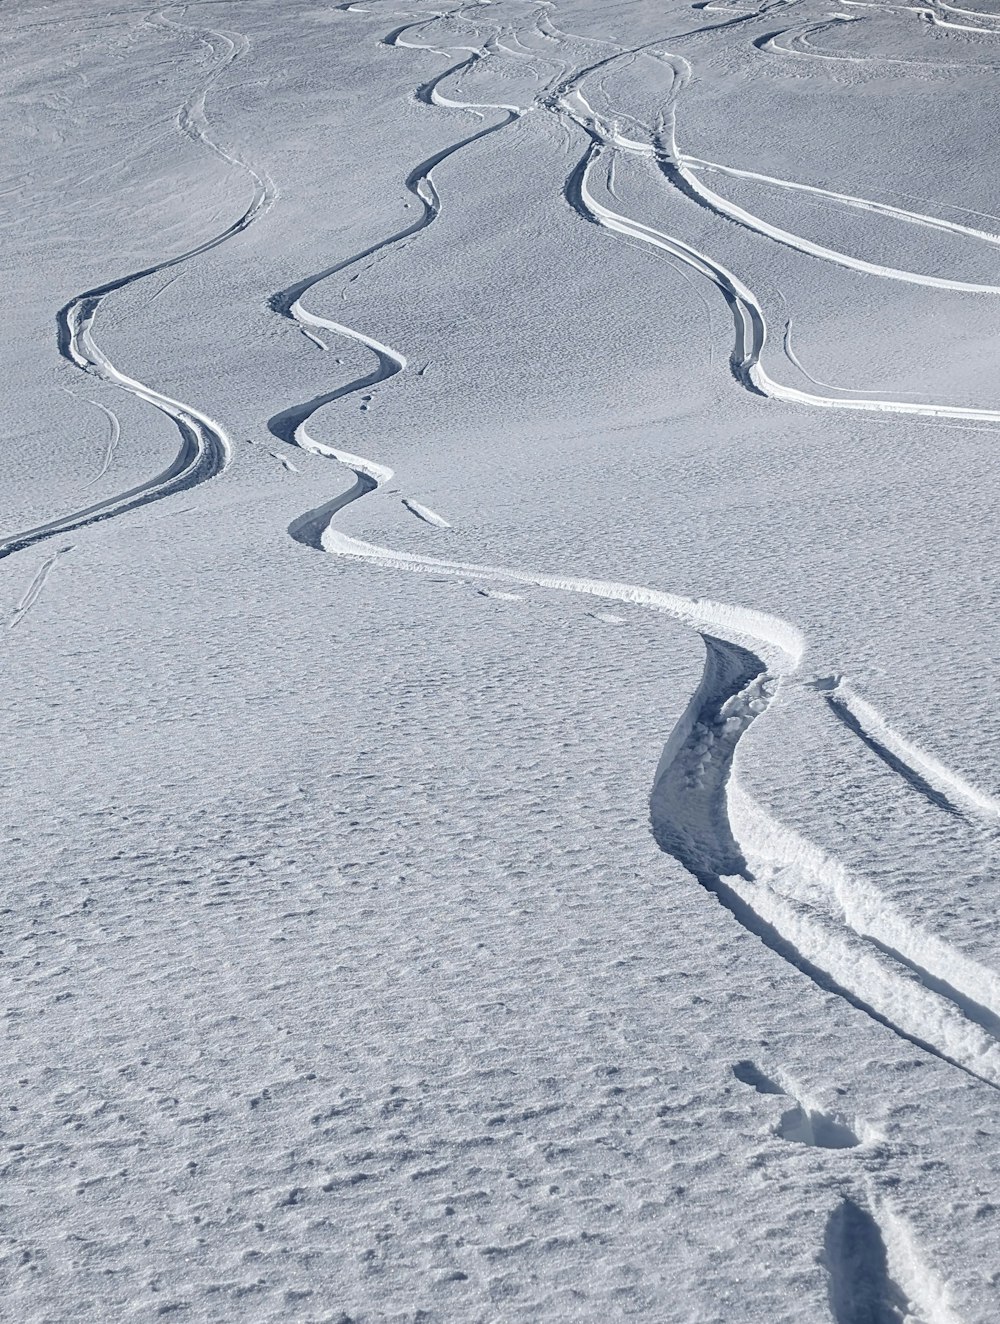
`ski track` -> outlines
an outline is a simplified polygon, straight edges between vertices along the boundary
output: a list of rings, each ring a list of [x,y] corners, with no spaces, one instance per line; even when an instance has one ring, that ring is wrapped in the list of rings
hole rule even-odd
[[[953,812],[966,811],[996,822],[1000,819],[1000,801],[969,783],[932,756],[909,741],[892,727],[877,710],[856,694],[843,678],[831,678],[815,687],[826,689],[825,698],[832,710],[885,763],[909,781],[927,798]]]
[[[376,358],[376,366],[371,372],[278,413],[268,420],[269,431],[278,439],[317,455],[337,460],[357,470],[360,489],[346,495],[349,500],[370,490],[379,473],[391,473],[340,451],[314,438],[308,431],[308,422],[319,409],[340,399],[368,390],[406,370],[406,356],[356,329],[309,311],[301,301],[318,284],[371,258],[377,260],[430,226],[441,213],[442,205],[432,171],[464,149],[516,123],[523,113],[520,106],[500,103],[467,103],[450,100],[440,90],[441,82],[471,68],[498,48],[491,40],[480,46],[455,48],[469,54],[417,88],[416,99],[430,106],[476,112],[499,111],[503,118],[464,137],[419,163],[406,177],[405,187],[422,204],[421,216],[400,231],[271,295],[271,309],[296,324],[302,332],[323,349],[328,347],[316,333],[320,329],[362,345]],[[322,529],[345,503],[341,497],[307,513],[288,526],[292,536],[310,546],[318,546]],[[385,45],[438,54],[450,60],[455,53],[404,38],[407,33],[425,26],[435,19],[425,17],[394,29],[382,39]],[[429,523],[449,527],[434,512],[423,513],[408,507]],[[447,16],[464,13],[465,5]]]
[[[598,200],[591,187],[591,178],[607,153],[622,149],[653,159],[670,183],[698,204],[798,251],[844,266],[863,274],[970,293],[999,295],[1000,286],[951,281],[881,266],[841,254],[772,225],[735,206],[701,185],[677,148],[674,103],[690,74],[690,65],[680,57],[665,57],[675,68],[675,81],[669,134],[645,143],[626,138],[594,112],[579,90],[580,78],[564,86],[559,102],[562,109],[589,136],[589,146],[565,185],[566,200],[584,219],[678,259],[714,284],[731,308],[737,337],[730,362],[734,376],[748,389],[766,397],[814,407],[990,422],[1000,422],[1000,410],[909,400],[869,399],[850,395],[824,396],[777,382],[764,369],[762,358],[767,340],[767,325],[764,309],[749,287],[721,264],[681,240],[612,209]],[[941,219],[844,194],[829,194],[835,201],[902,220],[960,234],[1000,247],[1000,237]],[[758,175],[780,185],[822,195],[828,191]]]
[[[318,442],[304,428],[319,405],[396,375],[406,366],[404,355],[351,328],[308,314],[299,301],[303,293],[325,277],[402,241],[431,223],[441,207],[429,170],[468,143],[509,123],[508,119],[454,145],[414,171],[407,183],[425,205],[424,215],[409,228],[273,297],[272,306],[302,326],[325,329],[364,344],[379,362],[369,376],[275,417],[271,431],[353,470],[354,487],[291,524],[289,534],[321,551],[377,567],[561,591],[645,606],[700,632],[707,652],[702,680],[663,750],[649,799],[654,839],[726,907],[743,926],[807,977],[917,1047],[994,1088],[1000,1088],[1000,976],[897,911],[863,878],[855,878],[835,859],[771,818],[742,788],[735,765],[738,746],[750,726],[776,699],[782,682],[798,670],[806,643],[794,625],[768,613],[636,585],[429,557],[364,542],[333,527],[344,507],[384,487],[394,476],[388,467]],[[721,264],[677,238],[612,209],[595,197],[590,177],[609,152],[638,151],[654,160],[670,182],[695,201],[805,252],[808,242],[737,210],[703,187],[677,150],[673,104],[690,71],[686,61],[664,55],[675,70],[669,132],[646,144],[626,138],[596,115],[581,93],[585,78],[618,60],[661,43],[654,42],[593,62],[537,102],[585,131],[588,146],[563,188],[567,202],[585,219],[676,259],[719,289],[731,311],[736,332],[731,369],[748,390],[794,404],[1000,422],[1000,411],[901,401],[818,396],[773,382],[760,365],[767,332],[764,310],[747,285]],[[951,811],[956,804],[996,817],[1000,804],[906,740],[841,680],[814,686],[859,739],[936,806]],[[885,216],[1000,244],[996,236],[930,216],[808,186],[769,180]],[[489,43],[417,90],[421,101],[454,109],[485,109],[442,96],[439,83],[485,56]],[[908,279],[942,288],[942,281],[864,263],[813,245],[812,255],[889,279]],[[403,46],[402,36],[428,20],[395,29],[385,40]],[[517,118],[521,109],[491,106]],[[999,293],[996,287],[976,287],[974,293]]]
[[[746,179],[793,192],[803,193],[847,207],[917,226],[926,227],[1000,247],[1000,237],[995,233],[889,204],[782,178],[685,156],[680,159],[688,173],[701,170],[740,179]],[[811,250],[800,237],[768,226],[766,222],[727,203],[730,210],[724,213],[771,237],[778,237],[790,246],[865,273],[924,285],[930,288],[954,289],[963,292],[1000,294],[1000,287],[994,285],[952,281],[872,264],[866,264],[817,245]],[[712,199],[713,209],[719,210],[719,197],[703,188],[704,197]]]
[[[51,573],[61,556],[72,550],[72,546],[67,546],[56,551],[47,558],[39,568],[29,586],[16,605],[8,623],[8,628],[12,629],[16,627],[32,608],[42,591]]]
[[[870,1191],[866,1199],[845,1194],[828,1218],[821,1261],[829,1276],[829,1303],[836,1324],[961,1324],[952,1308],[947,1287],[920,1254],[907,1223],[886,1204],[875,1199]]]
[[[440,529],[450,529],[451,525],[442,517],[428,507],[419,503],[409,497],[402,497],[402,504],[421,521]]]
[[[269,430],[279,439],[317,454],[332,455],[331,450],[309,436],[306,426],[309,420],[320,408],[346,396],[369,389],[404,370],[407,362],[404,356],[366,335],[348,326],[310,312],[301,301],[315,285],[370,258],[397,248],[431,224],[441,212],[441,201],[432,177],[434,169],[463,149],[507,127],[521,115],[517,108],[503,108],[508,112],[503,119],[471,134],[421,162],[405,179],[406,189],[422,203],[423,213],[411,224],[393,235],[286,288],[271,297],[270,305],[274,311],[297,324],[302,332],[322,348],[328,348],[316,332],[324,330],[362,345],[371,351],[377,361],[377,367],[370,373],[274,415],[268,422]],[[442,78],[469,63],[464,61],[443,73]]]
[[[115,411],[94,400],[88,401],[105,414],[109,422],[109,434],[101,467],[95,476],[86,486],[91,486],[100,480],[108,471],[112,463],[121,435],[120,421]]]
[[[843,388],[819,379],[807,370],[799,358],[793,347],[792,340],[792,317],[788,316],[785,322],[782,340],[783,349],[786,359],[808,380],[814,385],[826,390],[846,392],[849,388]],[[852,388],[855,393],[868,396],[876,396],[881,394],[877,387],[863,390]],[[782,295],[782,301],[787,303]]]
[[[273,203],[277,192],[269,179],[240,158],[225,151],[209,136],[205,111],[206,97],[221,75],[250,48],[243,35],[208,31],[196,34],[214,55],[221,48],[207,82],[177,111],[178,130],[251,178],[254,187],[251,202],[238,219],[219,233],[180,254],[92,288],[70,299],[57,314],[57,340],[60,354],[80,370],[129,393],[171,418],[181,437],[181,447],[165,470],[128,490],[13,535],[0,543],[0,559],[48,538],[111,518],[198,485],[224,471],[230,459],[230,439],[221,425],[205,413],[129,376],[112,362],[93,337],[94,323],[106,297],[215,249],[249,228]],[[151,26],[187,33],[194,32],[158,14],[147,21]]]
[[[788,361],[805,377],[814,385],[822,389],[838,391],[843,389],[819,379],[806,369],[798,357],[792,345],[792,319],[790,315],[786,320],[783,335],[783,350]],[[877,390],[865,391],[865,394],[878,394]]]
[[[1000,981],[995,974],[895,912],[867,882],[850,877],[840,864],[769,818],[741,788],[732,767],[738,741],[774,698],[780,678],[797,670],[804,646],[801,635],[784,620],[752,610],[705,600],[696,601],[643,586],[438,559],[369,544],[332,528],[333,517],[348,504],[388,483],[392,473],[358,456],[335,456],[355,471],[356,485],[320,511],[304,516],[309,544],[325,552],[390,568],[557,590],[646,606],[696,629],[706,641],[706,667],[703,681],[664,750],[651,797],[651,821],[656,842],[700,881],[746,928],[825,990],[834,992],[910,1042],[988,1084],[1000,1087]]]
[[[805,20],[782,29],[767,33],[753,40],[753,46],[765,53],[858,65],[880,65],[889,67],[964,70],[997,68],[995,61],[968,64],[818,50],[810,43],[809,38],[847,24],[864,21],[863,16],[832,12],[819,22]],[[981,37],[998,37],[1000,32],[997,27],[985,27],[956,22],[942,17],[940,11],[975,19],[980,22],[997,22],[1000,16],[959,9],[937,0],[930,0],[930,5],[882,4],[866,0],[841,0],[846,7],[871,11],[876,15],[890,13],[912,13],[920,23],[943,30],[972,34]]]

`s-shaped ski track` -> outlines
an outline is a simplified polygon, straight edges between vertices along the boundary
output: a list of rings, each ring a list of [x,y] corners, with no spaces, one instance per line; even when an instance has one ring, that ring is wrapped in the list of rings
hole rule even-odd
[[[249,50],[245,37],[218,32],[207,32],[199,37],[213,53],[221,49],[207,82],[179,110],[176,123],[180,131],[250,177],[253,187],[251,202],[239,218],[217,234],[179,254],[87,290],[69,300],[57,315],[57,340],[60,354],[82,371],[135,396],[172,419],[181,437],[181,447],[171,462],[162,472],[120,493],[15,534],[0,542],[0,559],[50,537],[109,519],[205,482],[225,470],[230,458],[230,440],[222,425],[202,411],[132,377],[113,363],[93,336],[96,318],[105,298],[152,275],[174,268],[214,249],[247,230],[272,205],[277,193],[268,177],[215,143],[208,133],[204,100],[223,72]],[[149,21],[154,26],[191,32],[160,15]]]
[[[434,558],[374,545],[337,530],[333,520],[345,506],[383,487],[393,476],[387,466],[328,448],[324,451],[354,470],[356,485],[324,508],[305,515],[309,544],[331,554],[385,568],[527,585],[645,606],[697,630],[706,644],[706,664],[701,683],[663,750],[649,804],[655,840],[726,907],[747,929],[806,976],[911,1043],[994,1088],[1000,1088],[1000,977],[896,910],[871,883],[853,876],[836,860],[772,819],[742,788],[733,768],[737,747],[751,724],[769,709],[783,680],[797,672],[805,646],[800,632],[788,622],[766,613],[707,600],[695,600],[639,585]],[[738,327],[733,369],[750,389],[775,398],[820,406],[1000,421],[1000,412],[902,401],[838,399],[810,395],[773,383],[759,364],[767,333],[763,309],[747,286],[719,263],[684,242],[607,207],[592,194],[589,174],[605,152],[623,149],[569,79],[558,104],[589,136],[588,148],[566,185],[567,200],[587,219],[680,259],[724,293]],[[924,770],[975,809],[992,809],[994,804],[935,761],[923,757]],[[896,738],[893,757],[920,764],[920,751]],[[854,700],[851,712],[864,711],[868,726],[878,726],[878,714]],[[402,362],[402,355],[381,346],[369,346]],[[852,703],[842,686],[838,701]]]

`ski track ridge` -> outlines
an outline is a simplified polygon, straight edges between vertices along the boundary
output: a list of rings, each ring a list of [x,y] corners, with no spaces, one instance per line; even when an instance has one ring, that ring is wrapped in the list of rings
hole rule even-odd
[[[318,548],[323,528],[343,505],[379,485],[390,471],[334,448],[314,438],[308,431],[309,420],[325,405],[369,389],[403,372],[408,364],[405,356],[357,329],[311,312],[301,302],[314,286],[368,259],[378,259],[430,226],[441,213],[442,203],[433,178],[434,169],[464,149],[516,123],[525,112],[519,106],[500,103],[468,103],[449,100],[439,89],[442,81],[471,68],[498,48],[492,39],[479,47],[457,47],[468,55],[415,89],[416,100],[431,106],[477,112],[500,111],[503,117],[431,155],[412,169],[405,179],[405,187],[422,205],[421,215],[406,227],[270,296],[271,309],[296,324],[314,343],[327,348],[315,332],[322,329],[366,347],[376,358],[376,366],[371,372],[273,415],[267,424],[273,436],[313,454],[331,458],[356,469],[358,488],[296,519],[288,528],[292,536],[307,545]],[[382,39],[384,45],[433,53],[450,59],[455,51],[443,51],[431,45],[404,40],[404,34],[433,22],[435,18],[422,18],[395,28]],[[426,523],[448,526],[430,511],[431,518],[414,510]],[[470,6],[462,6],[445,16],[461,15]]]
[[[12,629],[16,627],[32,608],[40,595],[47,581],[49,576],[61,557],[72,550],[72,546],[66,546],[53,553],[42,563],[25,592],[17,603],[8,623],[8,628]]]
[[[865,744],[891,767],[909,780],[928,798],[953,812],[965,811],[981,815],[994,821],[1000,820],[1000,800],[974,786],[926,751],[922,750],[894,729],[876,709],[859,696],[843,678],[831,678],[825,698],[832,710]]]
[[[408,497],[402,497],[402,504],[422,522],[444,530],[450,529],[451,525],[445,519],[430,508]]]
[[[181,447],[165,470],[126,491],[15,534],[0,543],[0,559],[48,538],[111,518],[198,485],[224,471],[230,459],[231,442],[222,425],[205,413],[131,377],[112,363],[94,338],[93,329],[101,305],[108,296],[215,249],[249,228],[273,203],[278,193],[270,179],[240,158],[227,152],[210,138],[205,115],[205,98],[223,72],[250,49],[245,36],[207,30],[199,38],[213,54],[222,48],[207,81],[178,111],[176,123],[182,133],[250,176],[253,183],[252,201],[239,218],[219,233],[177,255],[87,290],[69,300],[57,314],[57,341],[60,354],[80,370],[129,393],[162,412],[173,421],[181,437]],[[194,31],[157,14],[147,21],[150,25],[186,33]]]
[[[806,642],[794,625],[768,613],[631,584],[440,559],[369,544],[334,528],[334,517],[348,505],[384,487],[394,475],[385,465],[318,443],[305,430],[312,404],[302,407],[293,433],[296,443],[337,460],[355,473],[354,487],[290,525],[289,534],[324,552],[382,567],[481,581],[520,584],[646,606],[700,632],[707,652],[702,680],[663,750],[650,797],[650,821],[656,841],[725,906],[743,926],[808,977],[915,1046],[994,1088],[1000,1088],[1000,976],[895,910],[867,880],[854,877],[835,859],[771,818],[743,789],[733,767],[738,743],[800,665]],[[738,339],[731,359],[734,375],[755,393],[814,406],[1000,420],[1000,411],[886,400],[820,397],[772,382],[759,364],[767,334],[763,309],[747,286],[723,266],[682,241],[606,207],[590,191],[590,173],[608,151],[637,149],[596,117],[578,89],[585,76],[632,52],[622,50],[561,83],[554,104],[588,135],[587,148],[565,185],[565,198],[585,219],[677,258],[720,289],[733,315]],[[953,797],[978,812],[995,814],[998,804],[902,738],[840,680],[827,702],[849,713],[864,744],[884,747],[910,782],[936,787],[946,807]],[[323,327],[367,345],[379,360],[378,381],[403,370],[404,356],[354,330],[307,313],[297,299],[318,280],[427,226],[440,208],[419,193],[428,209],[415,226],[274,297],[275,307],[303,325]],[[462,61],[425,85],[428,103],[470,110],[471,106],[439,96],[438,83],[470,62]],[[657,143],[640,150],[678,169],[672,121],[668,149]],[[896,216],[903,211],[853,198],[849,203]],[[320,399],[321,403],[371,383],[367,378]],[[911,222],[935,224],[937,220],[908,213]],[[390,33],[394,45],[414,24]],[[683,87],[686,60],[675,83]]]
[[[886,1202],[876,1197],[868,1182],[866,1197],[843,1193],[827,1221],[821,1262],[829,1277],[829,1305],[836,1324],[962,1324],[952,1307],[949,1290],[920,1252],[908,1223]]]
[[[96,400],[92,400],[89,402],[102,412],[108,420],[110,428],[104,455],[100,469],[87,486],[92,486],[102,478],[108,471],[112,463],[121,435],[120,421],[115,411]]]
[[[663,57],[675,67],[670,133],[649,144],[623,138],[615,126],[606,124],[583,97],[576,80],[565,84],[559,102],[563,111],[588,135],[588,147],[564,185],[567,202],[587,221],[671,255],[710,281],[722,293],[733,315],[736,339],[730,362],[733,374],[750,392],[786,402],[824,408],[1000,423],[1000,410],[929,402],[821,395],[774,381],[761,362],[767,340],[767,323],[763,307],[747,285],[718,262],[679,239],[606,206],[593,194],[591,178],[607,153],[622,150],[642,155],[654,161],[669,181],[693,201],[795,249],[869,275],[982,294],[1000,295],[1000,287],[944,280],[882,267],[840,254],[775,227],[730,204],[700,184],[677,149],[674,104],[690,73],[690,65],[680,57]],[[1000,236],[869,200],[830,193],[836,201],[900,219],[958,233],[1000,247]],[[784,186],[825,193],[810,186],[775,180]]]

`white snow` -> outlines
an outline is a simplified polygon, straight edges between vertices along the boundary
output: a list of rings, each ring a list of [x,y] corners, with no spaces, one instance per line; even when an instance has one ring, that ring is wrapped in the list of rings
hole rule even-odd
[[[3,1268],[5,1313],[20,1320],[591,1321],[992,1324],[1000,1307],[1000,764],[994,718],[1000,627],[996,548],[1000,10],[866,0],[740,5],[641,0],[477,0],[443,10],[426,1],[198,0],[162,10],[23,0],[4,17],[3,322],[4,868]]]
[[[447,529],[451,527],[445,519],[430,508],[408,497],[403,497],[401,503],[419,519],[426,523],[438,528]]]

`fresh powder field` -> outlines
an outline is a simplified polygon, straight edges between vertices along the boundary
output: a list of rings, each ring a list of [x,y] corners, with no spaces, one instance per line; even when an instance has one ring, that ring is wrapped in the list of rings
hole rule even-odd
[[[6,313],[0,331],[0,641],[2,645],[0,1315],[14,1324],[266,1324],[997,1324],[1000,1283],[1000,0],[488,0],[194,0],[153,9],[129,0],[9,0],[0,16],[0,257]]]

